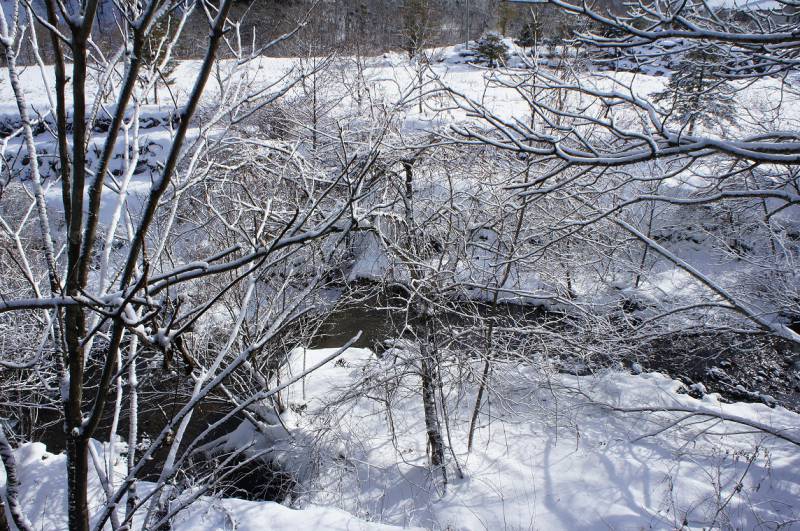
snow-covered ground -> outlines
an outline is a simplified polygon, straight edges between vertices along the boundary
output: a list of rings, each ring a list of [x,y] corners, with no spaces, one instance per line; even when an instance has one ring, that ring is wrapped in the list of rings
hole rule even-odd
[[[472,452],[466,452],[466,433],[476,385],[467,385],[448,399],[449,443],[465,477],[461,478],[453,467],[448,471],[452,482],[443,496],[433,485],[427,463],[422,407],[417,376],[404,375],[397,384],[390,380],[410,363],[402,350],[391,350],[379,359],[367,350],[350,349],[336,362],[311,375],[302,387],[293,388],[289,400],[301,414],[291,420],[300,430],[322,440],[318,474],[309,485],[308,502],[342,507],[362,517],[403,525],[456,529],[659,529],[718,526],[748,529],[781,521],[790,522],[800,516],[800,484],[796,469],[800,461],[800,416],[782,409],[753,404],[723,404],[712,394],[699,401],[679,392],[681,384],[657,373],[635,376],[616,372],[585,378],[562,375],[543,376],[541,369],[516,360],[496,364],[489,403],[481,414]],[[766,426],[792,439],[795,444],[758,433],[741,424],[694,416],[674,425],[691,412],[722,416]],[[312,365],[330,351],[295,352],[294,371],[302,370],[301,359]],[[676,409],[656,415],[636,408]],[[445,379],[444,389],[454,389],[446,381],[457,376],[453,367]],[[389,396],[391,414],[380,399]],[[630,413],[615,412],[608,408],[632,409]],[[353,381],[362,392],[352,393]],[[378,389],[387,380],[385,393]]]
[[[245,424],[231,438],[242,445],[251,434],[261,447],[279,442],[279,461],[302,470],[313,460],[316,473],[307,477],[294,510],[276,503],[204,497],[176,518],[174,529],[300,529],[386,529],[388,525],[457,530],[506,529],[791,529],[800,517],[800,414],[759,404],[722,404],[714,394],[699,400],[681,392],[682,384],[657,373],[635,375],[613,372],[587,377],[542,373],[540,368],[517,361],[496,364],[489,403],[480,416],[472,453],[466,452],[466,433],[475,385],[464,385],[458,394],[448,397],[449,441],[464,477],[451,464],[446,492],[434,485],[427,463],[423,417],[416,376],[405,374],[394,384],[391,377],[402,374],[410,361],[397,349],[377,358],[370,350],[350,348],[336,361],[311,374],[287,396],[291,412],[284,420],[292,433],[292,441],[263,441]],[[41,444],[26,444],[15,452],[22,469],[21,502],[39,529],[64,529],[64,455],[49,455]],[[334,350],[298,350],[294,353],[292,370],[299,371],[329,356]],[[91,494],[98,500],[102,493],[95,480]],[[753,427],[765,428],[785,438],[781,439]],[[391,415],[383,400],[389,397]],[[140,495],[149,489],[143,483]]]
[[[362,520],[342,510],[330,507],[308,507],[301,511],[291,509],[274,502],[255,502],[233,498],[221,499],[202,497],[186,511],[180,514],[172,523],[173,530],[223,529],[236,529],[244,531],[255,531],[264,529],[287,530],[314,529],[380,531],[394,527]],[[20,479],[21,503],[34,529],[54,531],[68,529],[66,522],[66,454],[55,455],[48,453],[42,443],[28,443],[16,450],[15,457],[22,474]],[[102,489],[96,475],[91,475],[90,496],[93,506],[97,507],[102,495]],[[152,489],[146,481],[140,484],[140,494],[145,495]],[[102,455],[103,445],[95,443],[98,453]],[[117,472],[122,475],[124,464],[120,461]],[[0,485],[5,483],[4,472],[0,472]],[[134,518],[134,527],[141,525],[140,518]]]

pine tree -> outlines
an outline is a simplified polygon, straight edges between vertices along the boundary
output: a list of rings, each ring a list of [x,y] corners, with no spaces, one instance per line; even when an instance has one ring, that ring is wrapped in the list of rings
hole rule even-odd
[[[713,127],[733,122],[735,114],[735,90],[728,81],[718,75],[718,61],[716,56],[708,50],[696,50],[686,54],[673,72],[665,89],[653,95],[655,101],[668,107],[671,112],[671,117],[687,129],[688,134],[694,134],[695,128],[698,124],[708,127]]]
[[[508,60],[508,48],[497,33],[487,33],[478,41],[476,49],[476,54],[480,57],[488,61],[490,69]]]
[[[519,46],[528,48],[537,46],[542,41],[542,25],[538,17],[532,15],[521,28],[518,38],[515,43]]]

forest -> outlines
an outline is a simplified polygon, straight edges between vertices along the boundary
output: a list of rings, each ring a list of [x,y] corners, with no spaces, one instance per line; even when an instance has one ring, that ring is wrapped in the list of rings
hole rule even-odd
[[[796,0],[647,0],[591,2],[565,0],[0,0],[0,530],[448,530],[800,529],[800,3]]]

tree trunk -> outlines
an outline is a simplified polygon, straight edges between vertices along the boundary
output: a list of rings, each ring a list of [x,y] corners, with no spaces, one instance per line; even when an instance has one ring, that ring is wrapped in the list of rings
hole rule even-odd
[[[88,485],[88,442],[84,437],[67,434],[68,509],[69,530],[74,531],[89,531],[88,501],[87,497]]]
[[[19,531],[30,531],[32,527],[21,506],[19,499],[19,481],[17,467],[12,447],[5,434],[4,429],[0,424],[0,459],[5,470],[6,482],[4,496],[0,496],[0,511],[2,518],[0,521],[0,528],[8,528],[9,524],[6,518],[5,511],[4,502],[6,502],[13,522]]]
[[[447,476],[445,465],[444,446],[436,402],[436,390],[437,368],[435,351],[430,348],[427,320],[427,316],[423,316],[422,333],[420,340],[420,371],[422,390],[424,414],[428,443],[430,450],[430,463],[435,473],[441,472],[443,489],[446,490]]]
[[[67,446],[68,492],[68,518],[70,531],[83,531],[89,529],[87,496],[88,478],[88,442],[82,432],[82,414],[84,359],[85,354],[82,340],[85,335],[85,317],[83,309],[78,306],[71,306],[65,310],[65,338],[67,347],[69,371],[68,394],[64,399]],[[88,31],[84,28],[73,28],[73,105],[72,204],[71,217],[68,227],[68,259],[66,291],[69,296],[77,296],[85,285],[82,273],[84,269],[88,269],[88,264],[81,263],[80,252],[82,244],[83,214],[83,197],[86,179],[86,98],[85,90],[87,79],[87,39]]]
[[[435,473],[441,472],[443,489],[446,490],[447,480],[444,452],[445,452],[436,400],[437,378],[438,369],[436,348],[431,345],[430,319],[425,303],[419,301],[414,305],[418,322],[418,339],[420,354],[420,372],[424,414],[428,446],[430,450],[430,463]],[[405,192],[404,196],[405,224],[405,243],[408,249],[413,249],[415,245],[413,230],[413,166],[415,158],[401,160],[405,173]],[[419,281],[424,277],[415,264],[409,264],[409,272],[413,281]]]
[[[470,422],[468,434],[468,441],[467,452],[470,453],[473,445],[474,434],[477,424],[478,417],[480,412],[481,404],[483,400],[484,391],[487,384],[488,376],[490,368],[490,360],[488,354],[491,349],[487,349],[487,356],[484,365],[477,395]],[[490,342],[492,333],[491,330],[488,334]]]

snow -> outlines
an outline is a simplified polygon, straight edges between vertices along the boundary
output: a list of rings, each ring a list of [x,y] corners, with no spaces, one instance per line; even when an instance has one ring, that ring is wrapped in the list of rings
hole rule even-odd
[[[795,471],[800,462],[797,446],[728,422],[694,420],[682,428],[669,428],[683,413],[613,413],[599,403],[619,408],[675,408],[729,416],[766,424],[800,441],[800,417],[784,409],[757,404],[723,404],[715,394],[698,400],[679,392],[683,385],[658,373],[632,374],[609,372],[594,376],[543,375],[538,368],[522,363],[497,363],[489,409],[482,415],[473,451],[467,455],[465,437],[475,389],[473,384],[448,400],[451,442],[466,477],[459,479],[450,467],[451,484],[443,496],[433,483],[428,468],[417,377],[404,372],[403,351],[389,350],[380,358],[365,349],[350,349],[336,362],[308,376],[302,386],[292,388],[286,398],[294,414],[287,420],[294,442],[294,457],[284,462],[301,473],[303,452],[319,466],[318,474],[307,475],[301,505],[336,507],[365,518],[398,525],[414,525],[436,529],[663,529],[708,527],[712,522],[740,529],[754,528],[761,522],[790,521],[800,515],[800,483]],[[392,394],[393,438],[378,381],[401,373],[400,384]],[[296,350],[291,372],[297,372],[332,353],[333,349]],[[262,447],[275,442],[261,440],[253,430],[249,432]],[[246,431],[239,430],[237,444],[241,445]]]
[[[350,531],[388,531],[397,527],[383,524],[363,521],[342,510],[324,507],[310,507],[303,510],[293,510],[273,502],[257,502],[235,499],[212,500],[207,498],[193,506],[187,515],[178,517],[171,527],[176,530],[219,529],[229,528],[235,522],[235,529],[242,531],[260,531],[266,528],[279,531],[311,530]]]
[[[425,435],[415,375],[406,374],[393,396],[394,440],[389,428],[385,408],[375,397],[374,385],[379,377],[401,373],[403,351],[388,352],[381,359],[368,350],[352,348],[292,389],[286,397],[294,413],[285,419],[295,439],[295,456],[314,454],[319,470],[305,479],[305,491],[293,509],[276,503],[205,497],[177,516],[173,529],[262,529],[268,521],[270,529],[388,530],[393,526],[459,530],[502,529],[702,529],[712,524],[744,530],[800,518],[800,454],[796,445],[734,423],[694,419],[680,428],[670,426],[683,413],[611,412],[604,405],[617,408],[673,408],[724,415],[762,424],[800,441],[800,416],[779,407],[770,408],[762,404],[723,404],[715,394],[696,399],[678,392],[682,384],[657,373],[633,374],[609,372],[587,377],[552,374],[545,378],[537,367],[520,363],[503,364],[492,384],[489,408],[481,417],[472,453],[466,454],[465,430],[474,392],[472,384],[448,401],[453,448],[465,476],[460,480],[450,467],[451,482],[445,495],[434,486],[426,464]],[[27,443],[15,451],[21,472],[21,503],[36,528],[65,529],[65,456],[49,454],[41,443]],[[332,354],[336,349],[295,350],[291,371],[298,372]],[[91,477],[91,506],[96,507],[102,495],[96,476]],[[235,443],[243,444],[245,435],[257,433],[242,427]],[[343,397],[353,384],[363,391]],[[140,495],[152,487],[142,481]],[[116,473],[122,475],[124,461],[117,464]],[[95,442],[100,456],[106,447]]]
[[[174,531],[205,529],[230,529],[231,521],[235,522],[233,528],[241,531],[265,529],[265,523],[269,522],[269,528],[278,531],[294,531],[300,529],[387,531],[394,527],[361,520],[342,510],[328,507],[308,507],[299,512],[274,502],[255,502],[233,498],[225,499],[202,497],[174,520],[171,527]],[[26,443],[14,452],[20,472],[20,500],[26,513],[33,523],[33,528],[51,531],[67,530],[66,517],[66,455],[48,453],[42,443]],[[96,474],[90,474],[90,508],[96,511],[102,499],[102,490]],[[140,495],[145,496],[152,488],[152,483],[140,482],[137,487]],[[123,473],[124,463],[118,460],[115,470],[120,477]],[[104,456],[105,446],[94,442],[99,455]],[[142,527],[138,513],[133,523],[136,529]],[[5,473],[0,469],[0,487],[5,485]]]
[[[710,7],[738,10],[756,11],[761,10],[781,10],[790,4],[773,0],[710,0],[707,2]]]

